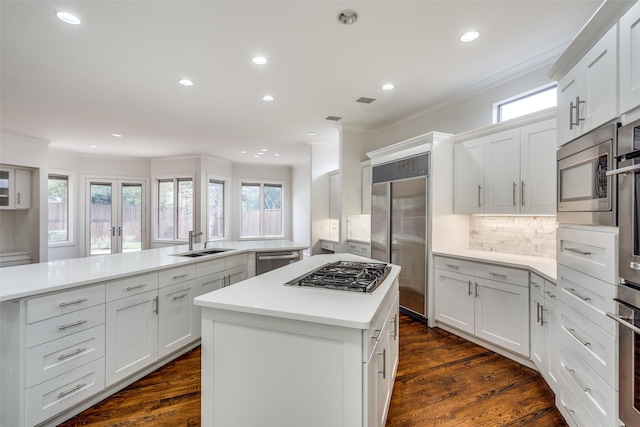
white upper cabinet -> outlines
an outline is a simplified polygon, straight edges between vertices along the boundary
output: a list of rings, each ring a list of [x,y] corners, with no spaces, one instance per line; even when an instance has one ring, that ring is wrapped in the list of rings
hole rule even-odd
[[[615,118],[618,113],[618,96],[617,25],[614,25],[582,58],[579,62],[558,81],[558,143],[561,145]]]
[[[31,171],[24,169],[18,169],[2,167],[0,170],[0,209],[29,209],[31,206]]]
[[[455,144],[454,191],[454,213],[459,214],[526,214],[530,215],[555,214],[556,210],[556,145],[557,135],[555,119],[548,119],[461,142]]]
[[[620,113],[622,114],[640,106],[640,2],[637,2],[620,20],[619,26],[620,34],[619,48],[620,80],[619,86],[620,92]]]

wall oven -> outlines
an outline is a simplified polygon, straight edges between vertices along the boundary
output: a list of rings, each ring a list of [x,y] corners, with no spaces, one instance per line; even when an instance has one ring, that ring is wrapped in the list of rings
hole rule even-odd
[[[607,175],[613,168],[615,163],[616,131],[619,124],[611,124],[588,133],[570,142],[559,149],[557,153],[557,221],[561,223],[572,223],[594,225],[616,226],[616,207],[615,176]]]

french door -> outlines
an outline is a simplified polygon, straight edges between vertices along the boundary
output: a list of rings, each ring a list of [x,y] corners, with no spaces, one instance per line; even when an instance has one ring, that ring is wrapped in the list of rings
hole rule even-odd
[[[86,178],[86,254],[91,255],[97,255],[139,251],[146,248],[146,181],[133,179],[116,179]]]

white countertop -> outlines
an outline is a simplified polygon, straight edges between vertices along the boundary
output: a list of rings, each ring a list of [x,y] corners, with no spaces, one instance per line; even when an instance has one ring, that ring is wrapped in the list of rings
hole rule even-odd
[[[503,253],[489,251],[465,249],[458,249],[460,250],[432,251],[435,256],[444,256],[483,262],[489,262],[510,267],[528,269],[548,280],[556,282],[557,273],[556,270],[556,260],[551,258],[526,256]]]
[[[284,250],[302,250],[309,246],[286,240],[264,240],[262,241],[230,241],[209,243],[206,248],[223,248],[229,250],[223,253],[194,258],[175,256],[171,254],[188,252],[187,245],[183,245],[118,254],[78,258],[42,263],[0,268],[0,301],[6,301],[79,286],[116,279],[122,277],[167,268],[190,264],[226,256],[248,252],[254,252]],[[194,244],[194,250],[203,249],[204,243]]]
[[[195,298],[195,304],[202,307],[283,318],[360,329],[368,329],[377,310],[390,290],[393,282],[399,273],[400,267],[392,265],[392,270],[384,282],[372,294],[325,289],[286,286],[285,283],[327,263],[342,260],[362,261],[369,259],[345,253],[340,254],[318,255],[275,270]]]

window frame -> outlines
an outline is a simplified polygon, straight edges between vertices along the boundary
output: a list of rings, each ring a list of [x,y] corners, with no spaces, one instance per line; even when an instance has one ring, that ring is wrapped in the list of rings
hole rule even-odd
[[[179,196],[179,181],[191,181],[193,187],[192,202],[192,209],[191,220],[194,228],[196,223],[196,214],[197,198],[196,180],[194,174],[178,174],[174,175],[158,176],[153,177],[153,202],[152,200],[153,224],[152,228],[153,234],[153,243],[182,243],[188,241],[188,237],[182,238],[178,237],[179,226],[178,222]],[[170,180],[173,184],[174,197],[173,195],[173,236],[170,238],[163,238],[159,237],[159,229],[158,225],[159,217],[159,186],[160,182],[166,182]]]
[[[238,199],[239,219],[237,228],[238,230],[238,240],[277,240],[284,239],[286,234],[285,225],[287,200],[286,196],[287,190],[285,181],[277,180],[247,179],[238,179]],[[256,236],[242,236],[242,190],[244,185],[258,185],[260,188],[260,209],[259,224],[260,234]],[[278,186],[281,190],[281,215],[280,220],[281,234],[265,236],[263,224],[264,222],[264,186]]]
[[[206,221],[206,241],[223,240],[227,240],[229,233],[229,221],[226,219],[230,218],[229,209],[230,185],[228,179],[213,175],[206,174],[206,187],[205,193],[206,205],[205,209]],[[223,223],[222,228],[223,232],[223,236],[212,236],[209,234],[211,217],[209,209],[210,205],[209,200],[209,185],[212,181],[223,184],[223,195],[222,200],[223,206],[222,210],[223,214]]]
[[[76,183],[76,173],[72,171],[53,169],[49,169],[47,175],[47,184],[52,177],[67,177],[67,239],[59,241],[50,241],[48,237],[49,233],[48,221],[49,217],[48,200],[47,203],[47,243],[49,248],[72,246],[76,245],[75,220],[75,213],[76,199],[75,195]],[[47,191],[47,201],[50,194]]]
[[[502,118],[502,107],[509,104],[528,98],[553,89],[557,89],[557,83],[552,82],[508,98],[500,101],[493,104],[493,123],[496,124],[515,119],[547,109],[547,108],[533,111],[519,116],[504,120]],[[557,108],[557,95],[556,97],[556,104],[553,106],[548,108]]]

